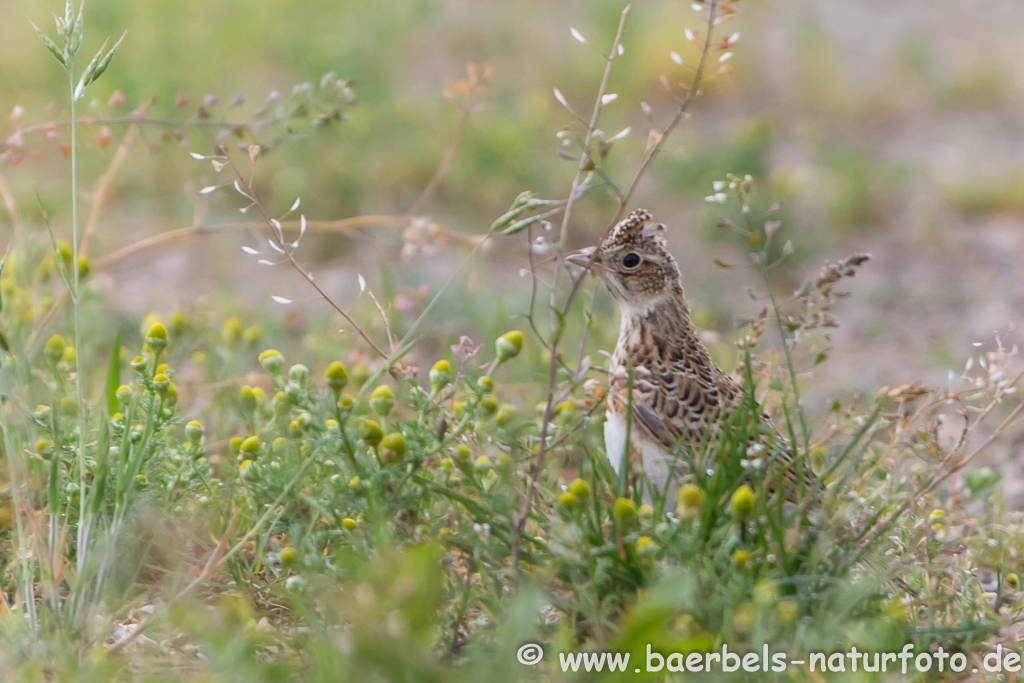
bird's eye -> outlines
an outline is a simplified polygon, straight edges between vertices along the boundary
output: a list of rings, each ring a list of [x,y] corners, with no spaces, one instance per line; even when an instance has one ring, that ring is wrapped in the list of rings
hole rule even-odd
[[[633,269],[639,266],[641,262],[641,258],[636,252],[631,252],[626,254],[622,261],[623,266],[628,269]]]

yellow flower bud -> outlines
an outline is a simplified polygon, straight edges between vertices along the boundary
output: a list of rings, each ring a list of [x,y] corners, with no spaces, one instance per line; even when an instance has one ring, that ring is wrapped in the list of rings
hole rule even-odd
[[[54,334],[47,342],[44,347],[44,354],[49,361],[53,364],[58,363],[63,355],[66,344],[62,336]]]
[[[509,405],[504,405],[499,409],[495,415],[495,423],[502,427],[507,427],[512,423],[517,413],[516,407]]]
[[[405,437],[400,433],[392,433],[383,437],[380,441],[378,447],[378,452],[383,462],[389,464],[397,462],[403,458],[407,451],[407,447]]]
[[[576,498],[585,499],[590,496],[590,488],[588,484],[581,479],[577,478],[569,485],[569,490]]]
[[[499,363],[502,363],[518,355],[522,348],[523,344],[523,333],[518,330],[513,330],[502,335],[496,342],[496,354]]]
[[[280,375],[283,370],[285,360],[282,354],[275,349],[267,349],[259,354],[258,361],[269,374],[276,377]]]
[[[329,388],[336,394],[340,393],[347,383],[348,375],[346,367],[340,361],[333,361],[329,366],[326,372],[326,378]]]
[[[655,550],[656,548],[653,544],[653,539],[648,536],[640,536],[635,543],[635,550],[639,553],[643,554]]]
[[[451,382],[452,378],[450,363],[446,360],[440,360],[434,364],[430,371],[429,376],[430,385],[432,394],[436,394]]]
[[[354,519],[347,517],[342,520],[343,527],[349,531],[353,531],[357,529],[359,523]]]
[[[499,404],[498,398],[492,395],[487,395],[479,402],[479,409],[482,414],[487,416],[496,414]]]
[[[701,488],[695,484],[690,483],[683,486],[677,495],[678,504],[677,511],[683,519],[691,519],[697,516],[705,498],[705,494]]]
[[[296,552],[293,547],[290,546],[283,549],[280,554],[281,561],[283,566],[288,567],[292,565],[296,558]]]
[[[166,395],[170,386],[170,380],[164,373],[157,373],[153,379],[153,386],[156,393],[162,396]]]
[[[225,322],[221,330],[222,341],[229,347],[237,346],[242,340],[243,330],[241,322],[237,317],[232,317]]]
[[[184,314],[178,310],[170,317],[170,331],[172,334],[179,335],[184,331],[187,324]]]
[[[77,354],[75,348],[69,345],[65,347],[63,352],[61,356],[60,362],[70,365],[75,364],[77,358]]]
[[[147,343],[154,339],[161,340],[165,340],[169,337],[167,331],[164,325],[159,322],[155,322],[150,328],[146,336]]]
[[[243,412],[243,413],[250,414],[256,410],[257,404],[257,397],[252,387],[248,386],[243,386],[240,391],[239,398],[240,406]]]
[[[372,410],[382,417],[384,417],[390,412],[395,403],[393,391],[386,385],[381,385],[372,391],[369,401],[369,404]]]
[[[734,514],[741,520],[749,518],[753,514],[755,507],[755,494],[748,485],[743,484],[734,492],[730,500],[730,506]]]
[[[636,516],[637,510],[637,506],[633,500],[626,498],[618,498],[615,502],[613,508],[613,514],[614,518],[620,521],[627,521],[632,519]]]
[[[202,424],[196,420],[190,420],[185,426],[185,434],[187,439],[194,444],[198,444],[202,438],[204,429]]]
[[[259,436],[250,436],[242,441],[240,448],[240,452],[243,454],[254,454],[259,453],[261,446],[261,442]]]
[[[243,336],[244,341],[250,346],[254,346],[259,343],[261,336],[261,331],[259,327],[254,325],[245,329]]]
[[[362,422],[361,429],[361,437],[364,442],[370,446],[375,446],[380,442],[383,437],[382,429],[379,423],[373,420],[366,419]]]

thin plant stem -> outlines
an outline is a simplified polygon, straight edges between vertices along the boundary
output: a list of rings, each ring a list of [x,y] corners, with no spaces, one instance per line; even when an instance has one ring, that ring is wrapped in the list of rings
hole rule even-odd
[[[73,285],[71,295],[73,315],[76,376],[76,392],[78,423],[78,433],[77,454],[79,466],[78,488],[79,494],[79,520],[77,532],[76,563],[79,573],[83,570],[87,549],[82,546],[86,533],[87,498],[85,494],[86,478],[85,445],[86,415],[84,393],[84,380],[82,364],[82,342],[80,280],[77,199],[77,138],[75,85],[74,74],[74,55],[68,61],[67,70],[71,103],[71,182]]]

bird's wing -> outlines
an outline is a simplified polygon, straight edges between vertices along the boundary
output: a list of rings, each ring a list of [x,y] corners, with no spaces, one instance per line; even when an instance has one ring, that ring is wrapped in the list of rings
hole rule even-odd
[[[660,443],[672,452],[683,439],[699,439],[707,425],[716,419],[724,404],[730,403],[735,392],[730,380],[723,373],[718,379],[708,373],[699,373],[686,358],[666,363],[661,362],[634,368],[633,385],[633,407],[634,426],[638,427],[652,440]],[[628,401],[627,396],[628,378],[612,378],[612,397],[624,411]]]
[[[660,443],[670,452],[675,452],[681,443],[700,444],[708,425],[715,424],[723,414],[736,409],[744,394],[735,381],[715,366],[705,363],[698,365],[688,357],[634,368],[633,383],[633,426],[650,439]],[[761,416],[756,434],[750,435],[751,445],[759,443],[763,446],[763,457],[769,465],[765,483],[769,490],[783,489],[787,499],[795,499],[801,474],[796,467],[790,446],[778,433],[767,414]],[[627,407],[628,378],[612,379],[610,397],[624,413]],[[816,478],[808,468],[802,475],[808,484]]]

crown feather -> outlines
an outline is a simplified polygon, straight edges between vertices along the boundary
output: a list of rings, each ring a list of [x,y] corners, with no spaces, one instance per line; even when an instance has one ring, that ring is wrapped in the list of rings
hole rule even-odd
[[[653,219],[652,214],[645,209],[637,208],[624,219],[615,226],[611,233],[605,241],[608,245],[625,243],[631,241],[636,241],[644,237],[645,230],[647,223]]]

